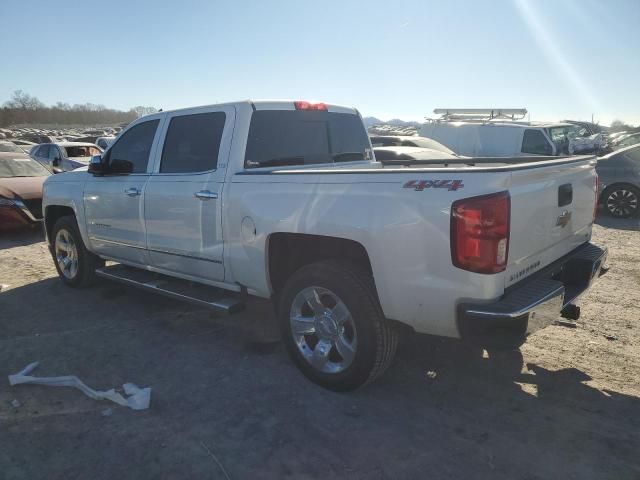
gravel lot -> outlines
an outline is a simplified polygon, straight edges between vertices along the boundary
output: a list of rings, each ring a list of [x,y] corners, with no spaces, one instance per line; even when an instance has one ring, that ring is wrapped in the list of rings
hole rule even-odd
[[[6,284],[0,295],[0,457],[0,477],[5,479],[226,478],[223,468],[231,479],[258,478],[347,478],[636,479],[640,478],[640,222],[604,220],[596,228],[594,240],[609,247],[611,270],[582,301],[582,317],[575,329],[553,326],[534,334],[519,353],[489,358],[480,351],[470,351],[452,340],[420,336],[404,337],[395,364],[380,381],[354,394],[333,394],[310,383],[293,367],[280,344],[255,345],[251,325],[270,317],[270,310],[259,304],[240,316],[214,320],[206,311],[103,281],[91,289],[79,291],[62,286],[38,231],[0,237],[0,284]],[[30,385],[9,387],[6,376],[37,360],[42,363],[35,373],[40,376],[74,374],[96,389],[106,389],[130,382],[153,388],[151,409],[139,412],[87,398],[77,390]],[[101,413],[111,407],[111,416]]]

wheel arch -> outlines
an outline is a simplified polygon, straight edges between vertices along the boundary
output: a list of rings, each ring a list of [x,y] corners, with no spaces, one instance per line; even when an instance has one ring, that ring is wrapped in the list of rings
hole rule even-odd
[[[372,267],[368,252],[361,243],[354,240],[339,237],[297,233],[275,232],[268,236],[266,245],[267,261],[267,277],[272,295],[278,295],[287,279],[296,271],[306,265],[319,261],[332,259],[343,260],[357,265],[372,274]]]
[[[45,207],[44,218],[44,224],[46,236],[50,244],[51,242],[51,237],[54,226],[58,219],[65,216],[73,216],[77,219],[76,212],[72,207],[63,205],[49,205]]]

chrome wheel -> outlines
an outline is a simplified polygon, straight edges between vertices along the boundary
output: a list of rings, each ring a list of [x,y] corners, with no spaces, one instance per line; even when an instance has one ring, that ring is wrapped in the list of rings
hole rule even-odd
[[[329,290],[321,287],[312,286],[304,289],[295,296],[290,309],[290,327],[293,338],[300,353],[313,368],[324,373],[340,373],[349,367],[353,362],[357,347],[357,335],[354,321],[347,307],[339,297]]]
[[[634,215],[638,209],[638,196],[634,191],[627,189],[618,189],[611,192],[606,199],[606,207],[610,214],[615,217],[628,217]]]
[[[56,261],[60,271],[63,276],[70,280],[74,279],[78,271],[78,250],[71,234],[65,229],[60,229],[57,233],[54,244]]]

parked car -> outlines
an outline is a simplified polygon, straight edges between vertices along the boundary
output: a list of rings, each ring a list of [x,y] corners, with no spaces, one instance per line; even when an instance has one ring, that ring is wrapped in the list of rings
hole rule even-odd
[[[370,137],[373,147],[390,147],[394,146],[411,147],[418,147],[441,151],[445,153],[453,155],[454,153],[451,149],[433,139],[419,136],[401,135],[394,136],[380,135],[370,135]]]
[[[242,309],[247,295],[274,301],[284,342],[294,362],[309,379],[332,390],[351,390],[374,380],[390,365],[398,343],[398,324],[405,324],[417,332],[465,339],[487,348],[518,348],[530,333],[551,323],[561,314],[575,320],[580,312],[572,305],[603,270],[607,251],[590,243],[596,200],[595,158],[564,158],[532,163],[526,158],[494,159],[491,168],[463,165],[437,167],[384,165],[373,158],[371,144],[357,109],[302,101],[245,101],[150,114],[131,123],[103,156],[94,157],[88,168],[50,177],[44,187],[46,237],[61,281],[72,288],[88,285],[96,275],[232,314]],[[105,259],[117,262],[105,267]]]
[[[41,144],[30,151],[30,155],[39,162],[50,167],[56,173],[74,170],[74,169],[87,166],[92,156],[98,155],[103,152],[99,147],[92,143],[72,142],[53,143]]]
[[[23,134],[18,138],[21,140],[35,143],[36,144],[54,142],[52,141],[56,141],[50,136],[42,134],[30,133]]]
[[[81,136],[77,136],[73,141],[77,142],[81,142],[95,144],[96,144],[97,139],[101,136],[91,135],[85,135]]]
[[[640,132],[629,134],[620,137],[614,144],[614,148],[618,149],[623,148],[634,145],[640,143]]]
[[[640,143],[614,152],[599,159],[596,167],[599,177],[600,192],[599,197],[600,203],[612,217],[627,218],[639,215],[640,209]]]
[[[0,140],[0,152],[10,152],[24,154],[26,153],[25,150],[11,141],[5,140]]]
[[[420,136],[431,138],[443,144],[458,154],[468,156],[492,157],[529,156],[533,155],[550,156],[563,156],[581,153],[592,153],[600,149],[605,144],[602,134],[590,135],[586,128],[576,124],[555,122],[529,122],[518,120],[504,119],[505,115],[494,116],[494,112],[518,112],[526,115],[526,109],[501,110],[465,109],[437,109],[433,112],[442,113],[442,118],[428,120],[419,131]]]
[[[31,149],[33,147],[37,145],[36,143],[25,140],[13,138],[10,141],[10,142],[20,147],[24,150],[27,151]]]
[[[631,133],[632,132],[624,131],[620,131],[618,132],[610,133],[609,136],[609,142],[611,143],[615,143],[619,138],[627,135]]]
[[[98,137],[95,142],[95,144],[101,148],[102,150],[106,150],[114,141],[117,138],[114,136],[101,136],[103,137]]]
[[[386,147],[374,147],[374,153],[376,160],[381,162],[390,161],[400,161],[409,160],[426,161],[431,160],[435,161],[444,160],[456,160],[461,158],[461,157],[452,153],[448,153],[441,150],[408,146]]]
[[[37,224],[42,220],[42,185],[45,180],[51,173],[23,152],[9,151],[3,150],[4,146],[0,144],[0,231],[4,231]]]

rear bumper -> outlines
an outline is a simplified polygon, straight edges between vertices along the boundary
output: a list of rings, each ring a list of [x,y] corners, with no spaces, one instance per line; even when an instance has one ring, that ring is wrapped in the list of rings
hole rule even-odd
[[[534,275],[508,288],[500,300],[490,303],[462,303],[458,309],[458,326],[461,338],[483,346],[501,348],[516,347],[522,344],[530,333],[545,327],[557,320],[563,310],[576,301],[578,297],[588,290],[596,279],[606,272],[607,250],[590,243],[581,246]]]

